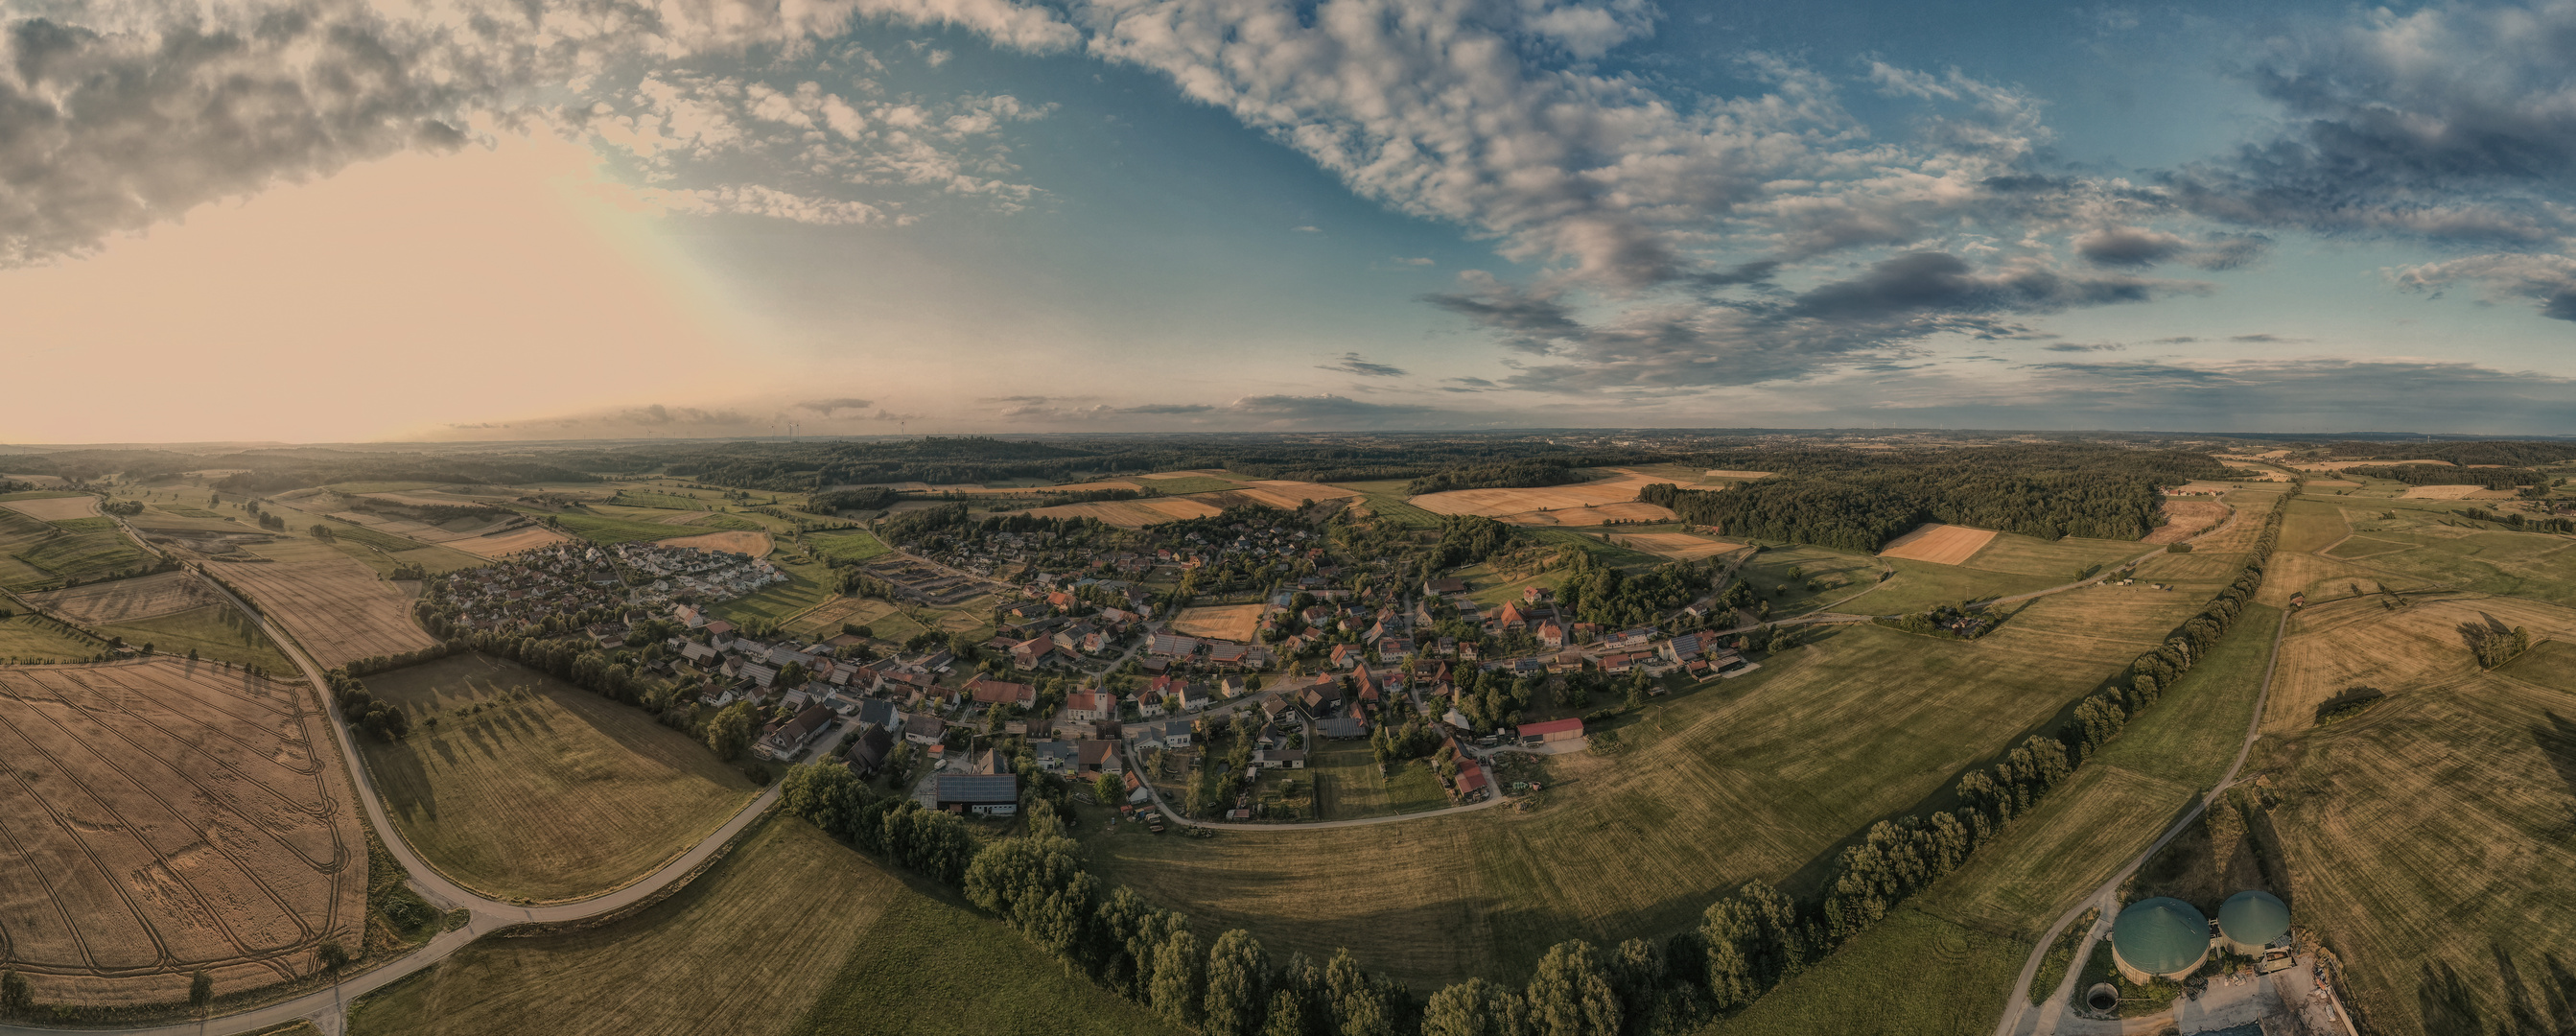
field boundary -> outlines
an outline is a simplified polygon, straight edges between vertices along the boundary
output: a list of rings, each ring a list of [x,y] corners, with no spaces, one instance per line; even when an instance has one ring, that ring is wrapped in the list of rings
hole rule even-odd
[[[739,829],[703,861],[654,892],[634,902],[603,913],[563,921],[523,922],[490,930],[484,934],[499,938],[528,938],[571,933],[602,927],[625,920],[670,899],[731,855],[744,841],[778,819],[773,815],[778,800],[772,798],[765,806],[756,799],[745,809],[758,806],[759,816]]]

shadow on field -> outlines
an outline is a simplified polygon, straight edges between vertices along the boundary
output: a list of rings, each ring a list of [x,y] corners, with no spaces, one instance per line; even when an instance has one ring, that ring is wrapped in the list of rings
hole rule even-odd
[[[2503,1001],[2500,1013],[2482,1002],[2475,975],[2463,977],[2448,960],[2437,960],[2420,967],[2417,998],[2423,1031],[2430,1033],[2478,1033],[2491,1031],[2502,1036],[2542,1036],[2576,1031],[2576,973],[2553,952],[2541,955],[2540,974],[2527,980],[2510,950],[2491,944],[2494,981]]]
[[[2576,721],[2547,710],[2542,723],[2533,726],[2535,742],[2572,793],[2576,793]],[[2576,814],[2570,814],[2570,825],[2576,825]]]
[[[399,814],[415,810],[423,821],[434,822],[438,819],[437,796],[420,755],[418,736],[401,742],[368,745],[364,750],[375,775],[378,793],[385,797],[389,811]],[[444,748],[444,741],[432,739],[432,744]],[[396,791],[403,795],[404,801],[394,801]]]

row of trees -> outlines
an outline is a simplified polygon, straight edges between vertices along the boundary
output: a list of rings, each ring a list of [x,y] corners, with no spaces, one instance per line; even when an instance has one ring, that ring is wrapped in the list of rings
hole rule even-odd
[[[1585,482],[1592,476],[1563,458],[1524,458],[1520,459],[1448,467],[1409,482],[1403,491],[1409,496],[1460,489],[1541,487]]]
[[[2364,466],[2345,469],[2346,474],[2397,481],[2412,486],[2474,484],[2490,490],[2509,490],[2521,485],[2545,484],[2547,476],[2538,471],[2516,468],[2464,468],[2443,464],[2411,464],[2395,466]]]

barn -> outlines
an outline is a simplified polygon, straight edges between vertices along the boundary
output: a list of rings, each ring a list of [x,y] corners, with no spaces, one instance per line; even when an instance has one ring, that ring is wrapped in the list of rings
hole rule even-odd
[[[1583,721],[1579,717],[1551,721],[1524,724],[1517,728],[1518,735],[1525,745],[1535,746],[1548,743],[1578,740],[1584,736]]]
[[[2180,980],[2196,970],[2209,953],[2211,942],[2208,919],[2192,904],[2170,897],[2155,897],[2130,905],[2117,916],[2111,936],[2115,964],[2124,978],[2141,986],[2156,978]]]

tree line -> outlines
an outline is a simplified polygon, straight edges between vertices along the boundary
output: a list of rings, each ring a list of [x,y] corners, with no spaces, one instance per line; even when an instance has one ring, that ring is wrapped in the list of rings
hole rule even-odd
[[[1410,481],[1403,491],[1409,496],[1461,489],[1541,487],[1577,483],[1590,480],[1590,475],[1564,458],[1523,458],[1495,462],[1451,466]]]
[[[2521,485],[2546,484],[2547,476],[2538,471],[2519,468],[2465,468],[2434,464],[2409,464],[2393,466],[2365,466],[2346,468],[2344,474],[2397,481],[2412,486],[2441,485],[2477,485],[2490,490],[2509,490]]]

